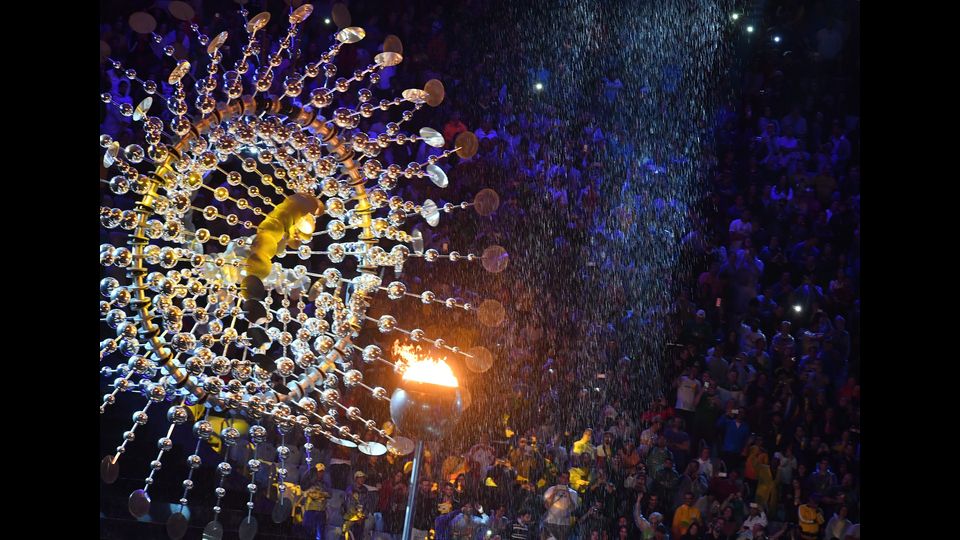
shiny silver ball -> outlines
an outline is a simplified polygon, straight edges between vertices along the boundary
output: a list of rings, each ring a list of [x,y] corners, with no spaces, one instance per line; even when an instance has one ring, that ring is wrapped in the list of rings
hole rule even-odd
[[[158,440],[157,446],[160,450],[165,451],[170,451],[173,446],[173,442],[171,438],[167,437],[163,437]]]
[[[214,432],[212,424],[209,421],[203,420],[202,421],[196,422],[193,427],[193,432],[195,436],[203,440],[208,440],[213,436]]]
[[[178,425],[182,424],[188,421],[189,417],[189,412],[184,406],[173,406],[168,409],[167,416],[168,421],[173,424]]]
[[[237,442],[240,437],[240,433],[238,429],[234,427],[226,427],[221,432],[221,438],[226,446],[234,446]]]
[[[259,425],[255,425],[250,428],[249,432],[250,440],[255,444],[259,444],[265,441],[267,436],[267,430],[263,426]]]

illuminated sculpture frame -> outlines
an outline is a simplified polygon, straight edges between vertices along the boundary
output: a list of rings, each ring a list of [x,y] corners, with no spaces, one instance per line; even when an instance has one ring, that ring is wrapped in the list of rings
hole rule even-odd
[[[332,62],[342,46],[362,40],[363,29],[344,25],[320,60],[284,79],[284,97],[269,96],[275,69],[314,8],[306,3],[290,13],[288,34],[256,72],[256,91],[243,93],[243,76],[250,68],[248,60],[259,53],[256,35],[271,19],[267,12],[247,20],[248,43],[234,69],[222,74],[227,101],[213,99],[226,31],[211,40],[191,26],[209,55],[208,76],[197,80],[197,120],[189,120],[183,79],[190,71],[190,62],[180,59],[169,76],[173,96],[160,96],[155,82],[140,80],[132,69],[123,73],[142,85],[149,96],[135,108],[104,93],[101,100],[142,125],[149,149],[131,143],[124,150],[107,134],[101,136],[105,167],[115,167],[122,173],[105,182],[114,193],[141,195],[132,210],[102,207],[100,215],[104,227],[128,230],[128,247],[101,246],[100,264],[124,268],[129,285],[108,277],[101,280],[101,316],[118,334],[101,341],[100,363],[116,356],[130,361],[101,369],[103,375],[119,375],[100,409],[102,414],[120,392],[143,393],[148,399],[115,454],[101,461],[101,477],[110,484],[118,478],[118,461],[154,403],[173,402],[166,413],[170,426],[142,489],[132,492],[128,508],[136,518],[149,512],[148,491],[176,426],[193,420],[197,444],[218,437],[226,446],[236,445],[243,433],[226,422],[218,434],[209,420],[210,409],[239,412],[255,423],[248,431],[253,447],[267,439],[261,419],[271,418],[282,435],[299,426],[306,437],[308,451],[314,434],[376,456],[388,450],[401,455],[414,450],[353,408],[340,405],[339,377],[347,388],[363,387],[377,400],[390,401],[386,389],[369,387],[348,357],[359,356],[364,364],[382,362],[403,373],[405,364],[387,361],[378,345],[357,346],[354,342],[365,322],[376,322],[381,333],[398,331],[437,350],[462,355],[474,371],[486,371],[493,360],[483,346],[464,351],[418,329],[403,330],[389,314],[376,319],[367,315],[370,297],[383,290],[392,301],[412,296],[424,303],[476,312],[474,305],[451,298],[439,301],[433,292],[411,293],[397,280],[384,287],[378,274],[381,267],[400,269],[409,258],[480,261],[488,271],[499,272],[507,266],[506,251],[495,245],[481,256],[423,250],[423,238],[400,229],[408,217],[419,215],[434,227],[441,213],[473,207],[481,215],[491,215],[500,203],[494,191],[483,189],[471,203],[437,205],[429,199],[419,205],[386,194],[403,178],[427,178],[442,189],[449,181],[435,162],[455,152],[467,160],[477,151],[477,137],[466,131],[457,138],[456,148],[428,158],[428,163],[384,167],[375,158],[388,145],[422,142],[439,149],[445,142],[437,131],[423,127],[418,136],[401,134],[398,127],[424,105],[439,106],[445,94],[441,82],[432,80],[422,89],[405,89],[402,97],[373,104],[370,87],[360,90],[358,110],[338,108],[328,120],[320,113],[353,84],[369,77],[371,87],[382,70],[402,62],[400,40],[389,38],[374,64],[338,80]],[[252,231],[253,224],[213,207],[193,208],[193,196],[201,189],[212,191],[215,199],[264,216],[253,239],[223,234],[215,239],[204,228],[189,232],[186,214],[197,209],[203,218]],[[302,266],[287,269],[274,260],[292,255],[305,259],[323,253],[336,265],[351,255],[357,258],[357,276],[346,280],[335,267],[315,275]],[[354,131],[360,120],[407,102],[415,106],[377,137]],[[238,172],[220,166],[238,158],[244,171],[255,173],[264,189],[270,186],[286,199],[276,205]],[[211,535],[222,534],[219,516],[224,479],[232,470],[226,456],[220,464],[214,520],[206,527]],[[259,460],[251,458],[248,511],[240,536],[255,535],[256,524],[251,514]],[[254,203],[203,183],[217,171],[227,176],[228,185],[244,187]],[[341,239],[350,231],[358,231],[357,242],[328,244],[326,251],[315,253],[308,246],[318,236]],[[148,114],[154,97],[165,100],[173,118],[168,124]],[[365,441],[337,416],[337,412],[388,442]],[[293,102],[305,91],[304,82],[325,73],[326,81],[311,91],[308,106]],[[263,356],[275,341],[284,347],[272,370],[262,368]],[[187,459],[191,468],[180,503],[186,505],[194,471],[201,463],[196,451]],[[185,533],[187,519],[179,512],[167,524],[173,538]],[[291,289],[301,291],[296,319],[287,309]],[[284,460],[290,449],[280,444],[278,489],[283,490]],[[283,377],[286,393],[269,387],[271,371]],[[314,318],[304,313],[303,295],[318,305]],[[317,215],[331,216],[325,231],[314,232]],[[215,240],[228,251],[207,253],[202,244]],[[398,241],[389,253],[378,245],[383,238]],[[152,173],[140,173],[134,165],[145,162],[154,164]],[[274,293],[283,297],[281,310],[270,308]],[[240,150],[257,148],[257,159],[241,157]],[[161,239],[187,247],[161,247],[150,242]],[[300,324],[296,340],[287,330],[287,324]],[[241,359],[229,358],[230,347],[243,350]],[[191,330],[183,331],[184,317],[195,320]],[[273,176],[259,171],[260,164],[273,168]],[[236,331],[237,321],[246,321],[246,332]],[[386,218],[374,216],[381,207],[389,210]],[[177,142],[168,148],[161,142],[164,136]],[[269,323],[282,321],[283,331]],[[259,202],[273,208],[264,213]],[[149,271],[158,265],[168,272]]]

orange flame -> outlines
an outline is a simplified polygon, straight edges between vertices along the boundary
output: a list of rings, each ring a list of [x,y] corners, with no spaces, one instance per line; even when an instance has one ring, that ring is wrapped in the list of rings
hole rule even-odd
[[[445,357],[439,360],[426,356],[421,357],[422,347],[418,345],[402,345],[398,339],[392,346],[392,352],[398,369],[402,374],[403,380],[427,383],[450,387],[458,387],[458,381],[449,365],[445,361]]]

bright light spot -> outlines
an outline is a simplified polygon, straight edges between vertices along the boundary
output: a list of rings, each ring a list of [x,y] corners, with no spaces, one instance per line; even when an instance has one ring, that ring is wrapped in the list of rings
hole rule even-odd
[[[780,43],[781,41],[781,37],[779,36],[774,36],[773,41],[776,43]]]
[[[398,339],[391,348],[398,368],[402,373],[402,379],[411,381],[427,383],[450,387],[458,387],[458,382],[451,369],[444,359],[436,360],[429,357],[420,357],[421,346],[401,345]]]
[[[544,86],[543,85],[541,82],[537,82],[535,85],[535,89],[538,91],[542,91]]]
[[[329,25],[331,23],[331,19],[329,18],[325,18],[324,21],[324,23]]]
[[[801,313],[802,309],[801,305],[798,304],[793,306],[794,311],[799,313],[800,311]]]
[[[752,33],[754,30],[754,28],[751,24],[749,27],[748,25],[746,29],[748,33]]]
[[[741,16],[737,13],[733,13],[731,16],[731,18],[733,21],[737,21],[740,17]]]
[[[315,229],[315,217],[311,214],[307,214],[300,218],[296,223],[296,227],[299,232],[305,235],[312,235]]]

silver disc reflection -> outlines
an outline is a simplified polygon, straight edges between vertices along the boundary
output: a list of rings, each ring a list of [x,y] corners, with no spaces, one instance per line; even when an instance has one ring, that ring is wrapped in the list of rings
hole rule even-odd
[[[497,193],[493,189],[485,188],[476,194],[473,201],[475,211],[480,215],[485,217],[494,213],[499,206],[500,201]]]
[[[387,449],[393,453],[400,456],[407,455],[413,452],[415,448],[415,442],[407,437],[399,436],[392,441],[388,442]]]
[[[270,12],[261,12],[248,21],[246,29],[248,33],[254,33],[264,27],[269,23],[271,16]]]
[[[241,540],[251,540],[257,536],[258,526],[257,520],[252,515],[242,520],[239,529],[239,536]]]
[[[378,66],[389,67],[397,65],[401,63],[403,59],[401,54],[393,52],[385,52],[375,55],[374,61]]]
[[[404,99],[411,102],[416,104],[425,102],[428,96],[427,92],[421,89],[405,89],[401,94]]]
[[[103,160],[103,165],[108,168],[114,164],[119,153],[120,147],[119,143],[117,141],[113,141],[107,148],[105,152]]]
[[[383,455],[387,453],[387,447],[381,443],[374,441],[368,441],[358,445],[358,450],[363,453],[370,456],[379,456]]]
[[[432,182],[440,188],[444,188],[448,186],[448,178],[444,170],[440,167],[434,164],[432,164],[427,166],[426,171]]]
[[[424,250],[424,242],[422,232],[418,230],[414,230],[414,231],[411,235],[411,245],[415,254],[422,254]]]
[[[129,17],[128,22],[131,28],[136,32],[140,34],[149,34],[154,31],[157,25],[155,18],[147,12],[136,12]]]
[[[119,464],[113,461],[113,457],[108,455],[103,458],[100,468],[101,478],[105,484],[112,484],[117,480],[119,473]]]
[[[419,130],[419,134],[426,144],[432,147],[439,148],[444,147],[445,141],[441,133],[432,128],[424,127]],[[437,165],[434,164],[427,167],[428,171],[431,166],[435,167]]]
[[[221,540],[223,536],[223,528],[222,524],[217,521],[210,521],[205,527],[203,531],[203,540]]]
[[[128,509],[132,516],[139,519],[149,512],[151,500],[147,492],[142,489],[139,489],[132,492],[128,500]]]
[[[422,206],[421,215],[431,227],[435,227],[439,224],[440,214],[439,209],[436,203],[430,199],[426,199]]]
[[[467,354],[472,356],[466,360],[467,368],[477,373],[482,373],[488,370],[492,367],[493,361],[492,353],[487,348],[480,346],[467,349]]]
[[[349,44],[358,42],[365,37],[365,30],[360,27],[348,27],[340,31],[336,34],[335,38],[342,43]]]
[[[170,515],[166,523],[166,530],[169,537],[173,540],[178,540],[186,534],[188,527],[188,521],[185,515],[181,511]]]
[[[132,117],[134,121],[139,121],[143,119],[146,115],[152,105],[153,101],[152,97],[148,96],[139,103],[135,109]]]
[[[333,435],[327,435],[328,439],[336,444],[349,448],[357,448],[357,444],[351,440],[339,438]]]
[[[504,248],[498,245],[494,245],[485,249],[482,255],[481,260],[483,266],[488,272],[495,273],[499,273],[507,268],[509,261],[509,254]]]
[[[478,317],[481,323],[486,326],[491,328],[500,327],[506,316],[506,312],[502,304],[496,300],[484,300],[480,305],[478,309]]]
[[[400,54],[404,53],[403,52],[403,47],[402,42],[398,36],[392,34],[388,34],[384,40],[383,47],[383,52],[392,52]]]
[[[274,506],[271,515],[272,522],[279,524],[284,522],[292,513],[292,503],[290,499],[283,497],[281,497]]]

